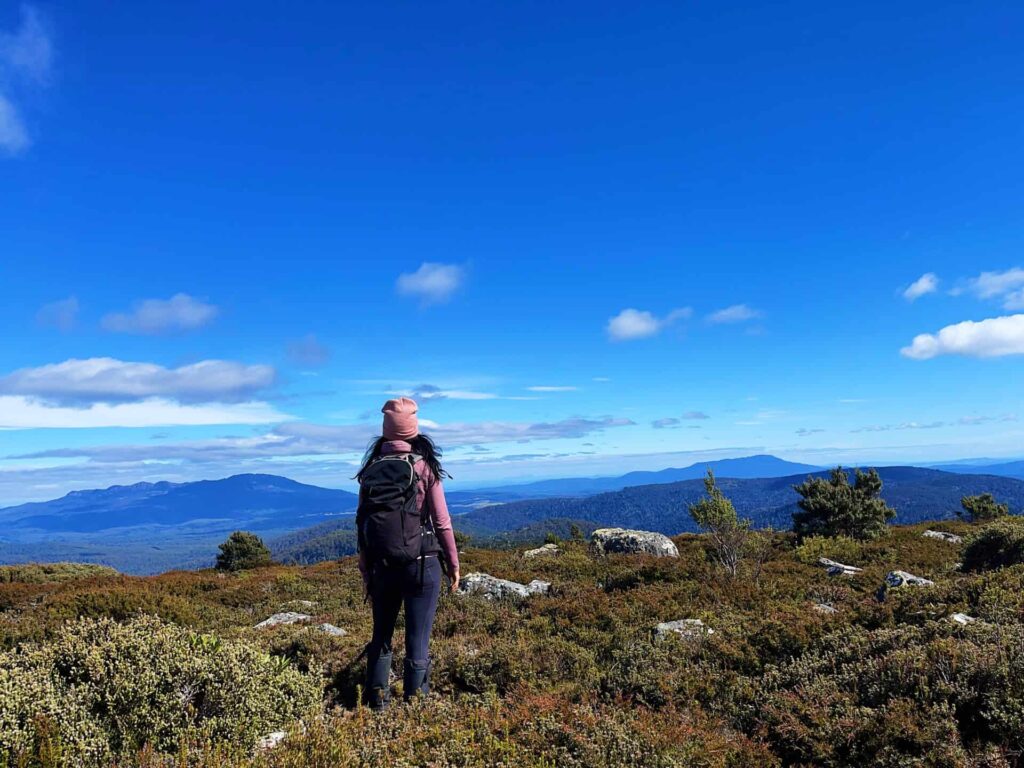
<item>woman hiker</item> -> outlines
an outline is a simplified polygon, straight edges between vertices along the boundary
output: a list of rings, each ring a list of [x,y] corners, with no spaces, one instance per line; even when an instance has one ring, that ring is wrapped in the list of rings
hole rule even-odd
[[[370,708],[383,709],[390,700],[389,676],[392,663],[392,639],[399,609],[405,607],[405,656],[403,674],[404,699],[429,692],[429,640],[442,582],[442,569],[449,577],[453,591],[459,587],[458,555],[441,479],[447,475],[440,463],[442,452],[418,427],[416,402],[406,397],[387,401],[383,407],[383,434],[371,443],[356,478],[361,486],[357,522],[360,570],[373,615],[373,635],[367,650],[367,697]]]

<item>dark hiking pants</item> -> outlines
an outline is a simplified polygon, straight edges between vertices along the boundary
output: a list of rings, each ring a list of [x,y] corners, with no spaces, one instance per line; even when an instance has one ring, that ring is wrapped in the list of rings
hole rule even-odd
[[[422,561],[415,561],[405,566],[389,567],[379,565],[374,568],[370,586],[373,621],[373,634],[367,656],[368,668],[374,669],[382,655],[390,656],[393,636],[398,614],[403,605],[405,609],[405,643],[407,676],[410,668],[422,671],[424,676],[429,667],[429,642],[442,582],[442,573],[438,556],[427,556]]]

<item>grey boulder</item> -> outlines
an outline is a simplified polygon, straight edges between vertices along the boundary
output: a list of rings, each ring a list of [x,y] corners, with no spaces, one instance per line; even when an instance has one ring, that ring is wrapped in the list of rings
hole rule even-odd
[[[488,600],[513,599],[524,599],[533,595],[547,594],[551,586],[549,582],[534,580],[526,585],[495,577],[485,573],[469,573],[460,580],[459,592],[463,594],[473,594],[481,596]]]
[[[593,531],[591,538],[591,547],[599,554],[645,554],[661,557],[679,557],[677,546],[664,534],[654,532],[624,529],[620,528],[603,528]]]
[[[681,619],[673,621],[657,623],[654,629],[655,638],[659,640],[674,635],[690,640],[700,638],[714,634],[714,630],[706,626],[701,619]]]
[[[926,530],[922,533],[922,537],[943,541],[952,544],[962,544],[962,537],[951,533],[933,530]]]
[[[901,570],[895,570],[889,572],[885,578],[885,585],[889,588],[896,588],[906,586],[912,586],[921,587],[934,586],[934,582],[925,578],[917,576]]]
[[[523,553],[523,557],[528,559],[538,557],[552,556],[561,554],[561,549],[557,544],[549,543],[535,549],[528,550]]]
[[[281,612],[273,615],[254,626],[255,629],[266,629],[281,625],[286,625],[309,622],[312,618],[310,615],[296,612]]]
[[[820,557],[817,563],[825,568],[829,576],[842,576],[851,577],[862,572],[861,568],[849,565],[843,564],[828,558]]]

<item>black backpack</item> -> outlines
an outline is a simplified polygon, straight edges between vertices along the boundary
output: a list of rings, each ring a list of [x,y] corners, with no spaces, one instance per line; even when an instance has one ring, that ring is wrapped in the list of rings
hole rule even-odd
[[[360,499],[356,518],[360,551],[365,552],[370,564],[381,563],[387,566],[408,564],[427,554],[436,554],[439,550],[425,501],[422,515],[417,509],[418,476],[414,467],[422,458],[414,454],[395,454],[382,457],[370,464],[364,472],[360,481]]]

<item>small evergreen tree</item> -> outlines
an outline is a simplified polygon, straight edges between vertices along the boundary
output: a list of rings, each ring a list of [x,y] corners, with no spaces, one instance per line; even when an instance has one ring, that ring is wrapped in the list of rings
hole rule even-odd
[[[712,470],[708,469],[704,481],[707,497],[689,506],[689,511],[692,518],[702,531],[709,535],[713,546],[713,558],[733,576],[737,574],[751,534],[751,521],[739,519],[733,504],[718,487]]]
[[[577,524],[573,523],[570,527],[570,537],[571,541],[576,542],[583,542],[585,537],[581,528]]]
[[[841,466],[831,470],[830,477],[810,477],[803,483],[793,487],[802,498],[798,502],[801,511],[793,513],[793,528],[800,538],[815,535],[832,537],[843,536],[863,540],[875,538],[886,533],[886,523],[895,517],[896,511],[889,507],[881,497],[882,481],[876,470],[872,469],[866,473],[857,468],[855,472],[855,482],[851,485],[846,471]]]
[[[260,537],[250,532],[236,531],[231,534],[226,541],[219,545],[220,552],[216,560],[216,566],[217,570],[236,571],[261,567],[272,564],[271,553]]]
[[[1009,512],[1008,504],[999,504],[991,493],[987,493],[962,497],[961,502],[962,509],[957,511],[957,516],[969,522],[984,522],[1007,516]]]
[[[544,540],[544,544],[552,544],[557,545],[561,543],[561,539],[552,531],[548,531],[546,535]]]

